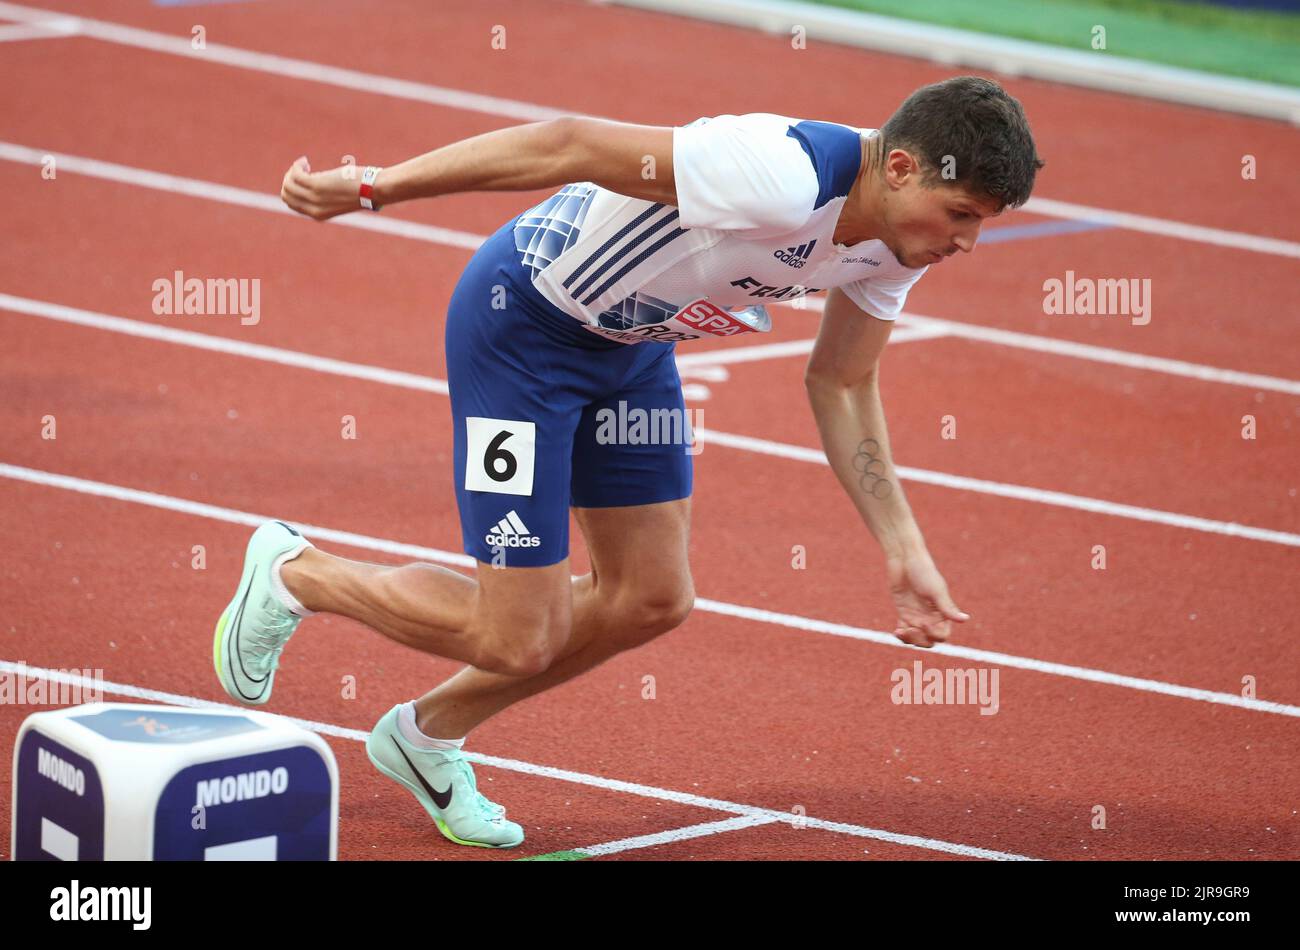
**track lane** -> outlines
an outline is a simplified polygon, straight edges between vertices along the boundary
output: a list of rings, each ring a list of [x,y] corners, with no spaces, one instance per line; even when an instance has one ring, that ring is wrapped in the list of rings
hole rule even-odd
[[[1169,830],[1169,835],[1175,843],[1174,847],[1186,847],[1189,840],[1190,841],[1196,841],[1196,834],[1192,834],[1192,836],[1188,838],[1188,829],[1180,827],[1172,827],[1166,830]],[[1230,820],[1223,823],[1222,827],[1216,830],[1216,835],[1220,832],[1231,832],[1232,824]],[[1157,826],[1159,821],[1148,821],[1148,833],[1151,833],[1151,829]],[[139,16],[152,16],[151,10],[142,9]],[[1182,795],[1179,795],[1178,801],[1194,801],[1190,798],[1183,798]],[[1257,810],[1256,810],[1254,815],[1259,815],[1263,813]],[[1186,794],[1191,790],[1184,789],[1182,794]],[[185,12],[182,16],[190,16],[190,12]],[[1274,833],[1277,832],[1277,825],[1274,825]],[[772,108],[770,107],[748,107],[751,108]],[[603,95],[605,90],[600,90],[599,94]],[[1057,195],[1064,199],[1066,195]],[[1236,226],[1231,224],[1224,225],[1225,226]],[[907,733],[906,728],[901,732]],[[827,474],[826,473],[823,468],[823,474]],[[1171,700],[1166,700],[1166,702],[1171,702]],[[1082,199],[1073,199],[1076,200],[1084,200]],[[295,35],[295,40],[298,39]],[[1036,131],[1038,126],[1036,124]],[[181,17],[177,18],[181,20]],[[782,110],[788,110],[787,108]],[[1191,111],[1195,113],[1195,110]],[[722,509],[718,510],[722,512]],[[572,843],[571,841],[566,843]],[[710,515],[710,520],[712,516]],[[697,523],[698,525],[698,518]]]
[[[927,667],[944,665],[916,651],[850,651],[842,641],[789,634],[764,637],[762,662],[737,662],[754,650],[753,625],[724,618],[690,619],[686,626],[638,651],[616,657],[584,678],[513,707],[474,732],[474,749],[791,812],[801,805],[809,815],[1040,857],[1249,858],[1296,856],[1294,801],[1285,784],[1257,778],[1284,774],[1296,751],[1291,720],[1060,681],[1014,670],[1001,670],[999,713],[982,717],[975,705],[915,706],[891,704],[892,672],[919,658]],[[197,617],[219,613],[217,571],[234,576],[242,529],[104,500],[79,500],[36,486],[0,485],[7,507],[21,514],[4,528],[11,578],[26,587],[43,582],[48,596],[11,609],[8,622],[26,642],[29,665],[103,666],[108,679],[128,669],[157,689],[220,698],[210,670],[210,631]],[[286,653],[272,710],[319,720],[365,725],[392,702],[422,690],[446,672],[444,662],[414,663],[410,651],[385,642],[349,622],[310,618]],[[552,826],[564,809],[550,783],[517,783],[499,775],[491,790],[517,816],[541,815]],[[640,823],[647,810],[615,801],[626,817],[610,826],[608,813],[592,814],[577,840],[547,839],[548,850],[591,842],[596,829]],[[195,578],[183,558],[198,532],[211,539],[208,576]],[[408,810],[388,827],[418,834],[415,806],[381,791],[382,806]],[[1089,828],[1094,803],[1108,808],[1108,833]],[[344,782],[362,796],[374,788],[351,766]],[[357,700],[341,698],[342,675],[357,676]],[[655,677],[655,698],[641,698],[646,674]],[[130,617],[110,634],[104,617]],[[707,820],[692,814],[662,827]],[[428,853],[414,844],[403,855]]]
[[[1300,374],[1286,344],[1293,330],[1285,289],[1300,273],[1293,261],[1197,245],[1179,248],[1180,242],[1115,230],[979,247],[977,260],[958,258],[933,268],[908,299],[911,310],[961,321],[1229,369],[1293,378]],[[158,189],[106,181],[75,173],[31,191],[37,165],[0,161],[0,172],[37,203],[14,227],[21,233],[48,233],[50,213],[83,217],[90,206],[101,212],[102,230],[111,235],[110,248],[121,238],[115,224],[123,219],[113,196],[126,206],[157,207]],[[355,292],[369,291],[399,265],[385,262],[403,252],[416,262],[401,280],[426,273],[434,256],[464,252],[464,248],[385,235],[384,263],[360,256],[355,229],[319,225],[260,210],[244,209],[250,228],[275,228],[285,242],[304,243],[308,252],[330,254],[328,261],[316,257],[316,265],[354,260]],[[1136,280],[1145,311],[1139,316],[1103,312],[1123,301],[1101,304],[1098,315],[1047,313],[1045,289],[1053,279],[1074,288],[1078,281]],[[539,192],[497,196],[518,199],[480,232],[452,217],[436,217],[425,223],[483,237],[543,195]],[[176,215],[223,221],[233,208],[220,202],[179,195]],[[770,338],[777,341],[815,332],[815,320],[801,320],[781,306],[784,318]],[[1136,271],[1118,257],[1128,248],[1148,263]],[[278,209],[273,188],[245,191]],[[265,254],[243,268],[261,275],[266,269]],[[969,280],[979,281],[987,296],[971,298]],[[1006,301],[991,311],[972,300]],[[1221,272],[1226,257],[1243,266]],[[43,264],[36,253],[30,268],[39,273]],[[83,226],[83,240],[89,242],[95,228]],[[1102,234],[1115,235],[1113,244],[1099,244]],[[1185,276],[1189,266],[1202,276],[1196,280]],[[129,171],[141,166],[118,165]]]
[[[196,22],[205,25],[209,41],[635,122],[665,122],[720,112],[768,111],[798,116],[808,111],[809,75],[833,75],[836,81],[816,87],[819,117],[864,126],[880,123],[915,87],[950,76],[954,70],[934,64],[825,43],[794,50],[788,38],[647,12],[565,0],[543,6],[515,0],[440,7],[435,19],[418,0],[389,3],[383,42],[356,42],[357,7],[353,3],[283,0],[274,4],[164,8],[133,0],[115,6],[110,20],[187,37]],[[1300,232],[1286,209],[1300,204],[1300,182],[1286,172],[1300,132],[1284,124],[1036,81],[1004,80],[1025,105],[1047,166],[1042,177],[1040,193],[1061,200],[1165,216],[1175,207],[1191,222],[1240,230],[1244,220],[1261,234],[1296,240]],[[35,6],[104,19],[102,7],[91,0],[50,0]],[[1244,153],[1256,156],[1260,177],[1250,182],[1240,177]],[[600,43],[583,42],[581,56],[570,55],[575,36],[600,37]],[[505,27],[506,49],[492,49],[493,27]],[[335,95],[337,89],[314,89],[307,96]]]
[[[449,418],[438,397],[108,334],[85,351],[86,330],[42,322],[1,365],[18,386],[6,401],[7,462],[362,533],[459,550],[459,524],[452,498]],[[960,636],[968,645],[1236,693],[1244,673],[1268,682],[1262,697],[1290,703],[1300,699],[1300,682],[1284,662],[1290,640],[1286,619],[1294,602],[1287,582],[1297,555],[1292,549],[914,484],[907,490],[928,542],[961,604],[977,618]],[[893,629],[878,550],[826,467],[706,447],[698,457],[692,554],[700,596],[880,629]],[[1158,649],[1132,631],[1151,630],[1185,639],[1176,651]],[[815,514],[798,505],[772,506],[773,495],[821,499]],[[50,413],[59,421],[56,441],[40,439],[41,418]],[[1107,547],[1108,570],[1096,572],[1090,565],[1096,543]],[[1252,566],[1223,585],[1224,566],[1245,560]],[[341,438],[342,416],[355,417],[358,439]],[[807,570],[791,569],[795,544],[806,549]],[[39,360],[40,377],[21,369]]]

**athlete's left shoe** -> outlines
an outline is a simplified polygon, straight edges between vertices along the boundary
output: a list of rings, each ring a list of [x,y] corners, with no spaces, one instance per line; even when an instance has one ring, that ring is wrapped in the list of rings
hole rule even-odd
[[[302,618],[285,607],[275,591],[271,573],[272,565],[283,556],[290,559],[312,544],[298,532],[282,521],[267,521],[254,532],[247,546],[243,575],[234,597],[219,619],[214,634],[214,665],[221,684],[231,698],[245,705],[263,705],[269,700],[280,654]]]
[[[367,755],[376,768],[408,789],[425,809],[445,837],[458,844],[482,847],[509,848],[518,846],[524,839],[524,831],[520,825],[505,818],[505,809],[478,792],[475,775],[463,751],[458,749],[438,750],[421,749],[409,743],[399,730],[398,717],[403,704],[397,704],[379,720],[366,742]]]

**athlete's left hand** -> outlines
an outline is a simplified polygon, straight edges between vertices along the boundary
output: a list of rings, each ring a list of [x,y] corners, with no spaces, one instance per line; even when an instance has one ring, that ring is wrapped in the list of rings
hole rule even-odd
[[[969,619],[969,615],[958,609],[949,594],[946,583],[928,554],[914,554],[904,558],[888,561],[887,568],[889,586],[899,617],[894,634],[908,644],[929,649],[937,643],[947,641],[950,635],[952,621],[963,622]]]
[[[362,170],[354,165],[345,165],[327,171],[312,173],[307,158],[303,156],[297,159],[286,172],[282,182],[281,199],[293,210],[319,221],[360,209],[360,187]]]

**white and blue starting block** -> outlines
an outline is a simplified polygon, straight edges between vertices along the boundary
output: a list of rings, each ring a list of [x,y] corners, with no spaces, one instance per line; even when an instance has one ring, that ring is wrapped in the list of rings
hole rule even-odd
[[[145,704],[94,703],[30,715],[19,729],[14,750],[11,846],[14,860],[333,860],[337,858],[338,772],[333,753],[321,737],[276,716],[252,710],[193,709]]]

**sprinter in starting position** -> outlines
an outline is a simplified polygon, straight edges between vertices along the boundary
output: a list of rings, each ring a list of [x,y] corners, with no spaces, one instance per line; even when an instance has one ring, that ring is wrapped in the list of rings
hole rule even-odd
[[[239,588],[217,624],[214,648],[217,673],[229,696],[247,705],[267,703],[281,652],[301,619],[319,611],[349,617],[400,643],[469,665],[422,697],[395,706],[378,721],[366,745],[374,766],[413,792],[446,837],[461,844],[510,848],[523,842],[523,829],[480,792],[461,748],[470,729],[515,702],[553,687],[680,625],[695,598],[687,556],[693,454],[679,442],[609,437],[600,427],[612,410],[686,418],[674,352],[678,342],[761,333],[771,326],[765,303],[829,291],[804,380],[827,459],[886,556],[886,580],[898,613],[895,636],[921,648],[949,639],[951,622],[969,619],[952,600],[911,512],[894,466],[877,384],[878,361],[909,289],[931,265],[975,247],[983,219],[1026,202],[1041,164],[1020,104],[990,80],[961,76],[916,90],[879,130],[764,113],[703,117],[680,127],[656,127],[574,117],[527,124],[472,137],[390,167],[312,172],[304,156],[284,175],[281,196],[291,209],[320,221],[346,213],[462,191],[560,189],[504,225],[474,253],[449,300],[446,355],[454,438],[454,476],[465,551],[478,560],[474,578],[427,562],[395,567],[353,561],[322,551],[283,521],[267,522],[251,536]],[[586,540],[593,570],[572,579],[567,556],[570,508]]]

